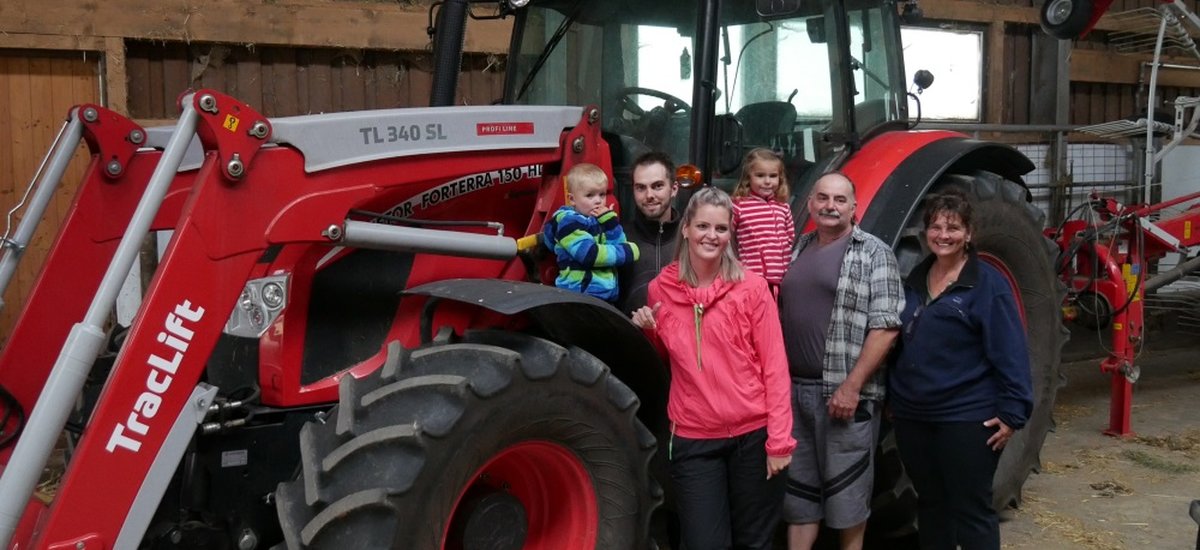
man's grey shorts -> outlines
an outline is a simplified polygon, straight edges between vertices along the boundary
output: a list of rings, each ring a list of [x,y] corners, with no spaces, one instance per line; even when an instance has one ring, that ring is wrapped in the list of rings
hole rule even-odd
[[[788,472],[788,482],[783,515],[786,522],[793,524],[817,523],[823,519],[829,528],[840,529],[854,526],[869,518],[873,484],[873,456],[879,428],[878,403],[871,401],[861,401],[854,420],[831,419],[828,415],[827,401],[823,396],[823,387],[820,381],[793,382],[793,435],[797,443]]]

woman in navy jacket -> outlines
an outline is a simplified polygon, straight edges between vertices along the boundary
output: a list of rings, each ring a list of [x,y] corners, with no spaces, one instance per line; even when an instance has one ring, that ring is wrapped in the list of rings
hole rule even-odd
[[[992,506],[992,481],[1001,452],[1014,431],[1023,427],[1033,407],[1029,357],[1021,317],[1008,280],[994,267],[980,260],[970,245],[972,209],[964,194],[953,191],[930,197],[924,216],[926,242],[932,253],[906,277],[902,335],[895,364],[889,370],[889,392],[898,452],[918,494],[919,535],[922,549],[1000,549],[998,517]]]

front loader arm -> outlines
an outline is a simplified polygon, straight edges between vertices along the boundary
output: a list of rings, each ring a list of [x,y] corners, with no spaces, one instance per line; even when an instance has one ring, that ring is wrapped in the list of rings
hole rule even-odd
[[[91,161],[57,237],[30,292],[0,357],[0,386],[11,392],[24,411],[31,411],[50,371],[55,355],[47,352],[61,347],[73,323],[84,316],[90,299],[96,292],[106,268],[161,156],[161,151],[137,150],[145,135],[144,130],[114,112],[95,105],[82,105],[72,109],[71,117],[78,118],[82,126],[82,140],[87,141],[91,154]],[[177,174],[150,229],[160,230],[173,228],[192,184],[195,172]],[[57,182],[51,179],[41,183],[52,193]],[[72,151],[78,146],[76,141],[62,146]],[[0,450],[0,461],[8,457],[9,449]],[[37,216],[37,212],[28,212],[26,217]],[[94,115],[81,116],[90,110]]]
[[[204,421],[216,390],[202,382],[209,357],[248,278],[267,274],[274,249],[293,245],[363,247],[442,254],[438,239],[453,243],[462,254],[494,257],[493,237],[474,231],[435,231],[437,239],[414,238],[418,229],[350,220],[352,210],[388,202],[415,181],[425,182],[511,167],[515,158],[559,172],[578,162],[609,164],[594,110],[583,116],[578,108],[534,108],[476,112],[488,117],[477,121],[461,115],[465,108],[396,110],[387,113],[396,121],[415,121],[444,116],[451,122],[437,128],[438,140],[407,151],[398,144],[371,150],[369,156],[341,161],[323,143],[345,139],[373,147],[381,143],[380,125],[326,124],[330,119],[313,116],[280,120],[281,137],[274,135],[273,124],[240,102],[212,91],[201,91],[185,98],[185,114],[179,126],[187,132],[189,115],[206,151],[204,165],[192,176],[175,178],[170,193],[189,192],[175,212],[159,212],[158,219],[175,216],[175,231],[70,464],[61,488],[30,546],[37,548],[134,547],[141,541],[166,488],[199,423]],[[43,403],[58,374],[52,374],[27,429],[42,432],[42,449],[24,454],[39,472],[50,449],[44,442],[56,439],[71,403]],[[262,364],[265,373],[287,374],[260,378],[272,391],[299,391],[296,365]],[[559,177],[543,177],[533,217],[552,210],[562,198]],[[28,478],[14,481],[7,470],[0,485],[25,500],[33,486]],[[71,378],[80,385],[96,349],[76,354]],[[181,158],[171,153],[191,136],[173,136],[162,159],[176,171]],[[154,223],[131,228],[123,241],[138,239]],[[0,524],[0,545],[7,546],[12,527]],[[99,347],[94,321],[86,337],[92,347]],[[9,517],[23,509],[23,501],[0,510]],[[509,275],[521,263],[510,257],[501,272]],[[53,422],[36,421],[40,411],[53,409]],[[346,229],[370,229],[370,238]],[[495,131],[517,131],[513,140]],[[57,395],[78,395],[78,386]],[[94,302],[86,318],[90,319],[99,306]]]
[[[125,231],[82,319],[72,327],[30,417],[26,430],[18,442],[0,480],[0,540],[6,547],[12,535],[15,522],[54,445],[72,407],[100,350],[104,337],[103,330],[121,284],[137,256],[142,238],[153,226],[160,208],[170,194],[178,168],[197,123],[196,112],[188,105],[180,122],[182,130],[173,135],[148,181]],[[142,394],[134,405],[144,418],[129,416],[126,420],[128,429],[140,436],[149,436],[147,420],[156,417],[163,402],[156,394]],[[121,461],[101,470],[109,475],[89,485],[88,492],[115,479],[111,474],[137,465],[136,461]],[[174,315],[195,322],[200,320],[204,310],[191,308],[188,304],[179,304]],[[113,513],[113,507],[102,505],[85,508],[91,516],[84,519],[81,526],[86,528],[88,522]],[[144,379],[143,387],[165,393],[172,378],[152,377]],[[107,386],[104,396],[125,391],[129,387],[120,380],[129,374],[114,373],[114,383]],[[86,434],[80,446],[81,456],[87,455],[102,436]],[[191,340],[192,330],[179,326],[176,341],[159,334],[159,341],[169,343]],[[86,543],[86,539],[116,533],[85,530],[71,544]],[[128,488],[128,484],[116,483],[112,490],[118,496]],[[172,371],[178,370],[177,361],[166,361]],[[67,485],[77,469],[73,467],[67,474]],[[97,419],[110,413],[106,410],[97,410]],[[135,333],[142,324],[143,316],[134,325]],[[126,447],[140,449],[140,445],[126,442]],[[104,461],[95,459],[90,465],[102,466]],[[122,353],[122,361],[128,361],[129,353]],[[64,507],[55,506],[52,512]],[[114,537],[100,540],[114,541]]]

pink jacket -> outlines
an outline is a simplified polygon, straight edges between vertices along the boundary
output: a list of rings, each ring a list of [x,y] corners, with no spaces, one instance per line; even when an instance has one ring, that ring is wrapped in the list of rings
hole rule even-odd
[[[776,304],[763,277],[747,270],[743,282],[731,283],[718,277],[708,288],[694,288],[679,280],[678,262],[672,262],[649,284],[647,304],[662,303],[656,317],[657,330],[646,331],[668,358],[672,371],[668,409],[674,433],[686,438],[707,439],[736,437],[766,426],[768,435],[766,449],[768,456],[789,456],[793,448],[790,379]]]

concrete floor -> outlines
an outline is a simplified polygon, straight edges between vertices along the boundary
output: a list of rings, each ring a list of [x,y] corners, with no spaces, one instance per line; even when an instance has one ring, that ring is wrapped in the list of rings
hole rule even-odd
[[[1065,354],[1069,362],[1063,364],[1069,384],[1060,391],[1056,405],[1057,432],[1050,434],[1042,450],[1043,473],[1031,476],[1025,487],[1025,502],[1002,526],[1003,548],[1055,549],[1196,548],[1197,526],[1187,514],[1190,501],[1200,497],[1200,378],[1200,333],[1151,332],[1139,361],[1141,377],[1133,392],[1132,423],[1137,436],[1120,440],[1100,433],[1108,424],[1110,378],[1099,371],[1099,360],[1092,358],[1105,345],[1092,333],[1076,330]]]

